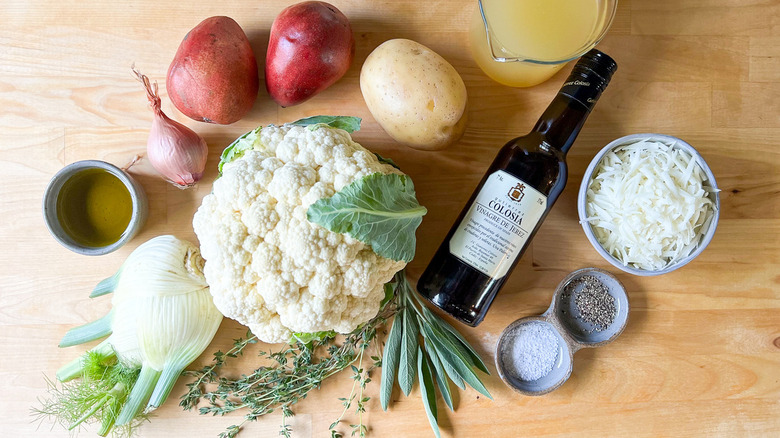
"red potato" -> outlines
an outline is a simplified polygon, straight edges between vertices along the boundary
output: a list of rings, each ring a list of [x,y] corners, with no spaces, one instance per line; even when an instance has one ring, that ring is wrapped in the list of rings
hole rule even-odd
[[[222,15],[205,19],[187,34],[178,49],[168,71],[166,85],[170,99],[181,112],[194,120],[220,124],[230,124],[239,120],[250,111],[257,97],[259,86],[257,63],[248,39],[242,29],[233,19]]]
[[[293,5],[285,9],[276,17],[271,28],[270,37],[265,66],[265,81],[267,90],[271,98],[281,106],[286,107],[299,104],[327,88],[343,76],[351,65],[355,51],[355,43],[350,24],[346,16],[335,7],[327,3],[318,1],[309,1]]]

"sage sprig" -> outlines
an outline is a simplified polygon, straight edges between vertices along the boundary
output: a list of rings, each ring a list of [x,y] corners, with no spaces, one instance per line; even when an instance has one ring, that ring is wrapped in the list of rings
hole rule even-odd
[[[419,380],[423,404],[434,434],[439,438],[438,411],[434,387],[437,387],[446,405],[454,411],[449,380],[463,390],[467,384],[488,398],[493,398],[477,374],[476,370],[489,374],[488,368],[474,349],[457,330],[430,310],[426,306],[413,290],[404,273],[400,271],[394,279],[397,306],[399,307],[388,336],[382,358],[382,374],[380,390],[380,404],[385,411],[388,407],[396,375],[399,386],[406,396],[411,392],[415,377]]]

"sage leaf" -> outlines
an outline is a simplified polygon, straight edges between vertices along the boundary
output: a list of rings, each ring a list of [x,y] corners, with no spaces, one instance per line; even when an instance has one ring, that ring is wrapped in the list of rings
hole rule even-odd
[[[448,362],[441,359],[441,354],[437,346],[431,338],[434,336],[427,324],[422,324],[421,326],[423,335],[430,346],[430,351],[436,354],[438,359],[450,380],[460,389],[465,389],[465,383],[453,366]]]
[[[395,378],[395,374],[399,364],[401,343],[401,339],[403,327],[402,315],[399,313],[393,321],[384,349],[382,359],[382,367],[380,389],[380,402],[383,410],[387,410],[392,393]]]
[[[403,320],[403,334],[401,344],[398,380],[399,385],[403,393],[408,396],[412,389],[414,381],[418,346],[418,330],[417,326],[413,321],[413,316],[409,310],[405,309],[400,312]]]
[[[474,372],[471,367],[463,358],[458,355],[456,351],[448,350],[445,344],[441,343],[436,337],[431,338],[436,345],[439,356],[443,363],[449,363],[461,378],[473,388],[479,392],[492,400],[492,397],[489,392],[479,378]]]
[[[220,161],[218,167],[219,175],[222,174],[224,165],[242,157],[248,150],[252,150],[259,141],[259,134],[262,128],[262,126],[246,133],[237,139],[224,149],[220,157]]]
[[[322,198],[310,206],[307,212],[308,220],[336,233],[345,233],[370,246],[379,255],[393,260],[410,262],[414,258],[416,243],[415,232],[428,210],[418,203],[411,178],[406,175],[374,173],[353,182],[329,198]]]
[[[434,325],[438,328],[442,335],[446,336],[450,342],[464,355],[470,359],[471,364],[490,376],[490,372],[480,356],[458,331],[443,319],[439,317],[427,308],[423,308],[423,312],[426,318]]]
[[[333,128],[341,129],[347,132],[351,133],[359,130],[362,119],[358,117],[348,116],[336,116],[320,115],[301,119],[289,124],[300,126],[308,126],[309,130],[313,130],[323,126],[327,126]]]
[[[454,406],[450,389],[445,372],[436,352],[433,349],[429,341],[426,340],[425,344],[425,351],[433,367],[433,374],[440,392],[444,401],[451,411],[454,411]]]
[[[430,425],[436,437],[440,438],[440,433],[438,425],[438,414],[432,376],[429,363],[421,348],[418,346],[417,362],[418,364],[418,376],[420,383],[420,389],[423,402]]]

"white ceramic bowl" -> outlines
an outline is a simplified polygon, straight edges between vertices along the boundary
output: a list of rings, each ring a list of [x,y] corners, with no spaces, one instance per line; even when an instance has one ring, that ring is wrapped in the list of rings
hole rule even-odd
[[[666,135],[646,133],[648,134],[633,134],[616,139],[600,150],[590,163],[585,173],[579,189],[577,204],[580,222],[589,241],[600,255],[612,265],[625,272],[641,276],[651,276],[664,274],[680,268],[696,258],[710,243],[716,230],[719,217],[720,205],[718,189],[713,173],[701,155],[688,143],[678,138]],[[695,250],[688,256],[660,270],[645,270],[627,266],[607,252],[598,241],[589,223],[582,220],[587,217],[586,210],[586,193],[595,169],[605,154],[614,148],[647,139],[659,141],[668,144],[674,144],[675,148],[683,149],[692,155],[707,177],[706,185],[715,190],[710,195],[715,205],[714,217],[708,230]]]

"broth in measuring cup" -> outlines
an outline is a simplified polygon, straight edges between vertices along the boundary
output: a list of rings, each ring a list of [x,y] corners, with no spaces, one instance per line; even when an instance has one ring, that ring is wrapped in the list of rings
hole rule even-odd
[[[471,50],[476,62],[488,76],[502,84],[517,87],[529,87],[546,81],[562,68],[568,61],[581,55],[594,46],[603,36],[611,23],[617,1],[611,0],[481,0],[475,9],[470,26],[470,36]],[[486,22],[491,37],[489,43],[486,34]],[[493,55],[499,58],[506,58],[505,62],[494,60]],[[480,3],[484,12],[485,23],[480,8]]]

